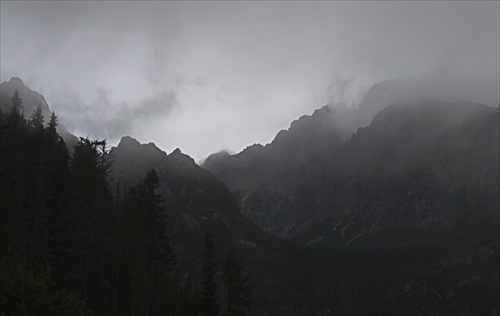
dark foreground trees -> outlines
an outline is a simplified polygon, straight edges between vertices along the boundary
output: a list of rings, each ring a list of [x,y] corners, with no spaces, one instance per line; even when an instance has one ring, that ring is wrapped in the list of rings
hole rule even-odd
[[[164,204],[158,193],[159,180],[155,172],[151,170],[140,184],[122,194],[115,195],[110,185],[109,170],[111,163],[105,141],[92,141],[82,137],[70,156],[62,138],[56,133],[57,119],[54,113],[47,124],[39,106],[27,121],[22,114],[22,100],[16,92],[6,113],[0,110],[0,171],[1,175],[0,192],[0,258],[4,267],[2,271],[2,295],[0,299],[12,315],[26,312],[30,314],[47,313],[47,307],[64,308],[51,301],[64,299],[62,289],[71,294],[76,303],[86,304],[95,314],[135,314],[146,315],[175,313],[178,288],[168,274],[174,259],[165,230]],[[24,292],[18,297],[23,303],[16,303],[10,293]],[[20,258],[19,263],[11,258]],[[23,282],[15,282],[16,278]]]
[[[249,310],[251,303],[251,292],[253,287],[249,283],[249,276],[243,275],[241,265],[234,255],[231,252],[227,257],[223,269],[223,281],[226,289],[227,299],[227,315],[245,315],[245,310]]]
[[[210,316],[217,316],[220,311],[220,306],[217,302],[217,289],[216,276],[217,258],[214,243],[212,237],[208,232],[205,235],[205,250],[203,254],[201,277],[201,294],[203,315]]]
[[[163,201],[158,193],[159,187],[159,180],[155,170],[150,170],[146,175],[143,181],[127,191],[123,200],[123,209],[120,222],[120,231],[119,260],[118,265],[123,278],[123,271],[131,289],[130,294],[120,299],[120,305],[126,304],[134,312],[141,315],[156,315],[166,311],[172,312],[170,305],[175,302],[170,302],[167,298],[172,297],[173,283],[168,274],[175,261],[173,253],[166,235],[165,210]]]
[[[2,315],[16,315],[20,316],[27,315],[72,315],[76,316],[93,315],[84,301],[76,296],[63,291],[54,289],[49,268],[41,272],[36,272],[28,267],[24,261],[16,256],[5,256],[0,261],[0,310]]]
[[[250,310],[251,300],[251,293],[253,288],[249,283],[249,276],[243,275],[241,265],[234,255],[229,253],[222,269],[222,281],[225,291],[225,306],[224,315],[245,315],[245,311]],[[211,234],[206,233],[204,242],[205,244],[205,250],[203,254],[201,277],[201,297],[202,315],[217,316],[221,311],[221,307],[219,303],[217,284],[218,275],[217,270],[217,256],[213,239]]]
[[[170,272],[176,261],[166,231],[166,206],[159,193],[160,183],[156,170],[150,170],[138,184],[130,188],[112,188],[109,173],[112,162],[105,141],[97,141],[81,138],[70,155],[64,142],[57,132],[57,117],[53,113],[47,124],[39,107],[26,121],[22,113],[22,101],[17,92],[11,101],[13,105],[7,112],[0,111],[0,285],[0,311],[12,315],[85,315],[89,314],[104,315],[216,315],[221,312],[217,293],[216,254],[212,238],[206,239],[206,250],[204,254],[203,294],[184,292]]]

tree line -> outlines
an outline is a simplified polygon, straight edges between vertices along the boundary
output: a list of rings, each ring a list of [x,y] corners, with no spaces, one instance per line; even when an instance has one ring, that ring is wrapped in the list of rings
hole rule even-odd
[[[16,90],[6,111],[0,111],[0,202],[0,310],[7,314],[18,315],[44,314],[103,315],[242,315],[250,309],[252,288],[249,284],[249,277],[243,274],[241,264],[231,253],[219,269],[216,250],[211,234],[206,233],[200,280],[194,289],[177,281],[171,270],[177,264],[166,230],[166,205],[159,193],[160,184],[157,172],[153,168],[134,187],[124,188],[118,183],[113,183],[110,174],[112,163],[106,141],[82,138],[70,153],[63,139],[57,132],[57,117],[53,112],[47,123],[39,105],[26,121],[22,108],[22,100]],[[224,290],[217,290],[217,279],[223,280]]]

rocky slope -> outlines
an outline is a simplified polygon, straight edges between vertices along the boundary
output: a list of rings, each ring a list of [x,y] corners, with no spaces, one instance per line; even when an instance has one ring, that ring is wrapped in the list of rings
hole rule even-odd
[[[310,281],[323,289],[318,296],[319,302],[327,292],[337,314],[483,314],[498,315],[499,205],[499,108],[464,102],[421,102],[395,104],[379,111],[368,126],[360,128],[350,137],[345,138],[333,127],[321,127],[327,108],[316,111],[311,117],[304,117],[266,146],[255,145],[234,156],[222,152],[208,158],[204,166],[214,172],[237,196],[243,212],[259,226],[282,238],[296,241],[308,247],[313,252],[307,266]]]
[[[466,103],[427,104],[416,106],[391,106],[379,112],[368,127],[359,129],[324,171],[328,176],[311,201],[321,211],[321,222],[329,220],[329,237],[347,243],[358,237],[391,227],[425,229],[461,225],[480,225],[485,222],[498,223],[499,209],[498,199],[499,191],[499,109],[482,105]],[[303,242],[310,243],[326,236],[312,225],[306,234],[299,223],[288,231]]]
[[[210,156],[203,165],[214,172],[237,197],[244,214],[262,228],[282,238],[296,241],[315,251],[309,264],[311,282],[322,285],[333,292],[331,298],[338,314],[483,314],[498,315],[499,208],[499,108],[466,102],[445,102],[416,98],[407,102],[398,102],[384,107],[383,84],[368,96],[374,103],[367,102],[356,112],[364,114],[358,122],[362,122],[366,113],[378,111],[369,124],[361,127],[349,137],[335,126],[323,125],[324,119],[334,111],[323,108],[295,122],[288,131],[281,132],[272,143],[265,146],[255,145],[235,155],[220,153]]]
[[[110,153],[113,161],[112,170],[112,177],[126,187],[137,183],[152,167],[158,172],[161,194],[166,203],[168,232],[178,265],[174,273],[181,276],[181,282],[196,284],[200,277],[201,257],[203,250],[203,237],[205,232],[209,232],[213,235],[218,256],[219,262],[223,262],[228,252],[232,252],[241,260],[246,273],[251,275],[252,282],[255,286],[254,295],[256,313],[262,313],[264,307],[270,308],[272,300],[289,310],[295,298],[283,294],[283,290],[299,282],[306,289],[316,286],[304,281],[302,263],[296,259],[302,257],[306,250],[288,242],[284,242],[271,235],[261,231],[254,224],[241,214],[238,204],[223,184],[213,174],[197,165],[194,160],[177,149],[168,155],[152,143],[141,144],[131,137],[123,137],[118,146],[113,148]],[[296,279],[291,280],[288,275],[297,275]]]
[[[317,226],[323,227],[328,220],[329,238],[346,243],[359,236],[386,227],[404,227],[427,228],[436,224],[442,224],[461,216],[457,208],[469,213],[488,214],[498,219],[498,176],[498,120],[498,108],[463,102],[450,103],[413,98],[406,102],[383,95],[388,83],[382,83],[371,89],[359,110],[353,110],[343,117],[339,110],[324,107],[292,123],[289,130],[280,132],[272,143],[265,146],[255,145],[233,156],[221,153],[208,157],[203,166],[216,174],[238,198],[243,213],[263,229],[283,238],[292,238],[306,244],[313,244],[327,238],[320,233]],[[337,123],[347,116],[360,127],[351,137],[347,136],[347,130]],[[368,126],[362,127],[370,114],[379,111]],[[400,101],[380,111],[388,100]]]

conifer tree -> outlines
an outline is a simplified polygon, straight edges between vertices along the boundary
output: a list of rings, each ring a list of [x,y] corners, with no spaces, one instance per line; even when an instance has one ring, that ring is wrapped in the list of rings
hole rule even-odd
[[[15,89],[15,91],[11,99],[11,104],[13,108],[17,109],[18,112],[21,113],[23,112],[22,103],[23,103],[21,98],[17,89]]]
[[[166,303],[166,293],[171,285],[168,273],[175,261],[166,233],[165,206],[159,192],[159,180],[156,172],[153,168],[146,175],[143,181],[126,192],[124,199],[124,211],[119,230],[120,239],[127,241],[119,244],[122,249],[117,249],[120,254],[117,265],[122,272],[118,274],[122,277],[128,273],[131,285],[131,299],[133,303],[130,309],[139,314],[163,314],[167,308]],[[123,297],[118,299],[117,307],[129,302]],[[123,267],[122,262],[126,262],[127,266]],[[126,309],[124,306],[118,309]]]
[[[217,260],[213,238],[208,232],[205,235],[205,250],[203,254],[201,277],[202,311],[204,316],[217,316],[220,311],[220,306],[217,302],[217,295],[216,272]]]
[[[53,136],[59,136],[57,133],[58,119],[55,113],[56,112],[52,112],[48,123],[47,126],[48,133]]]
[[[7,112],[3,121],[1,140],[0,163],[0,172],[1,176],[0,187],[1,213],[0,211],[0,248],[1,252],[12,250],[24,256],[27,254],[28,234],[28,230],[26,226],[26,218],[28,214],[26,208],[26,191],[28,175],[27,169],[29,153],[26,145],[28,142],[28,133],[26,127],[26,121],[19,111],[19,107],[22,102],[16,90],[11,100],[18,106],[12,106]]]
[[[19,95],[18,91],[16,89],[12,98],[11,99],[11,107],[6,116],[6,122],[7,126],[11,127],[10,129],[12,133],[16,133],[20,129],[24,128],[26,125],[26,121],[24,118],[22,108],[22,100]]]
[[[102,285],[111,283],[110,264],[108,254],[111,246],[110,239],[105,232],[111,222],[113,202],[110,187],[107,180],[106,174],[100,165],[101,158],[97,146],[98,141],[91,141],[87,139],[81,138],[75,149],[70,166],[70,183],[69,204],[61,224],[65,228],[64,239],[65,243],[62,247],[66,249],[64,262],[66,285],[82,296],[87,298],[90,306],[97,312],[102,313],[112,308],[104,304],[111,304],[105,298],[112,295],[110,287]]]
[[[28,124],[30,128],[34,130],[39,129],[43,129],[44,125],[44,120],[45,120],[41,107],[40,102],[31,115],[28,121]]]
[[[64,252],[66,237],[64,225],[68,223],[65,221],[67,218],[69,201],[72,187],[70,184],[70,156],[66,145],[63,139],[56,131],[57,125],[57,117],[53,111],[45,130],[45,149],[47,153],[48,182],[47,187],[47,206],[50,211],[51,220],[50,239],[50,252],[52,263],[52,267],[55,272],[54,277],[56,283],[61,284],[62,270],[61,266],[64,262],[62,258]]]
[[[226,289],[227,297],[227,315],[231,316],[244,315],[246,310],[249,310],[251,302],[251,298],[250,298],[253,287],[248,284],[249,276],[243,275],[241,265],[234,255],[231,253],[227,256],[223,270],[223,281]]]

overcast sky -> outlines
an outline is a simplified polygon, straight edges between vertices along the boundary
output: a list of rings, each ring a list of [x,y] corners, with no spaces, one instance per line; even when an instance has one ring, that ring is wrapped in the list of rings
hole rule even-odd
[[[1,1],[1,45],[0,74],[2,82],[18,75],[30,87],[42,93],[68,129],[78,135],[105,138],[115,144],[122,135],[130,135],[142,142],[154,142],[168,153],[177,147],[197,160],[222,149],[238,152],[249,144],[270,142],[278,131],[288,127],[291,121],[327,103],[354,104],[372,84],[391,78],[435,75],[468,78],[493,79],[498,85],[499,69],[499,2],[432,1],[376,2],[283,2],[157,2]]]

